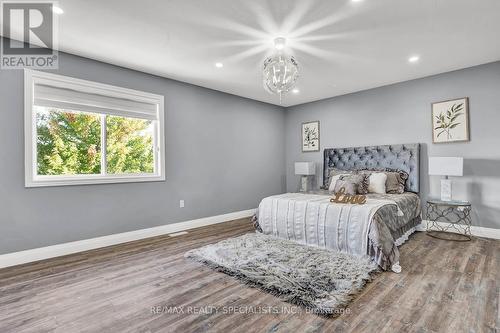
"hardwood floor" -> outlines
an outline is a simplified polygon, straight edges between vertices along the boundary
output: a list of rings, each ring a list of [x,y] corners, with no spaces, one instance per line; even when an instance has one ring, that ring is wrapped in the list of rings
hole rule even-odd
[[[243,285],[233,278],[182,257],[187,250],[253,230],[248,218],[198,229],[177,237],[164,236],[0,270],[0,332],[206,332],[469,332],[500,332],[500,241],[477,238],[470,242],[447,242],[417,232],[401,249],[402,274],[385,272],[378,275],[350,305],[347,312],[333,320],[319,317],[279,301],[267,293]],[[273,313],[254,313],[260,310]],[[289,311],[274,312],[283,308]]]

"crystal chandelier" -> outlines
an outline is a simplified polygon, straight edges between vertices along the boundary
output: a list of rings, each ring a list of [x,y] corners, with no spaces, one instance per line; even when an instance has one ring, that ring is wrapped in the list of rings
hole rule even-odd
[[[282,94],[291,90],[295,84],[299,76],[298,65],[294,57],[286,55],[279,51],[278,54],[268,58],[264,61],[263,72],[263,83],[266,90],[271,93],[279,95],[281,105],[282,98]],[[286,41],[282,36],[274,40],[276,50],[282,50]]]

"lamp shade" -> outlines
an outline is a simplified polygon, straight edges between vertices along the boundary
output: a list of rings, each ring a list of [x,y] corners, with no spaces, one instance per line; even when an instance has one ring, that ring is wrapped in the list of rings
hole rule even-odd
[[[463,157],[429,157],[429,175],[454,176],[463,176]]]
[[[314,162],[295,162],[295,174],[298,175],[315,175],[315,167]]]

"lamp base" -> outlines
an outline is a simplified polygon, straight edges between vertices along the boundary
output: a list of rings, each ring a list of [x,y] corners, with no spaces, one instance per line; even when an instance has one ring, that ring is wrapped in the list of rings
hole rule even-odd
[[[301,178],[301,187],[299,191],[302,192],[307,192],[308,190],[308,176],[304,175],[302,175]]]
[[[446,178],[447,179],[441,179],[441,200],[444,201],[451,201],[452,199],[452,184],[450,179]]]

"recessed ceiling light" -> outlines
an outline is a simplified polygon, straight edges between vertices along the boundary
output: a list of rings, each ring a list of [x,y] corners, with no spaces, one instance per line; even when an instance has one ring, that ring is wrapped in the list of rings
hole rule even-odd
[[[59,8],[61,7],[53,6],[53,12],[57,14],[59,14],[59,15],[64,13],[63,9]]]
[[[364,0],[350,0],[353,2],[361,2]]]
[[[224,67],[223,66],[223,63],[219,62],[217,62],[216,64],[215,62],[215,67],[220,68]]]
[[[300,92],[301,91],[297,88],[295,88],[291,91],[295,94],[296,94]]]
[[[286,43],[286,39],[283,37],[278,37],[274,39],[274,44],[276,49],[279,50],[283,50],[284,48]]]
[[[418,56],[412,56],[407,60],[411,63],[415,63],[419,61],[420,57]]]

